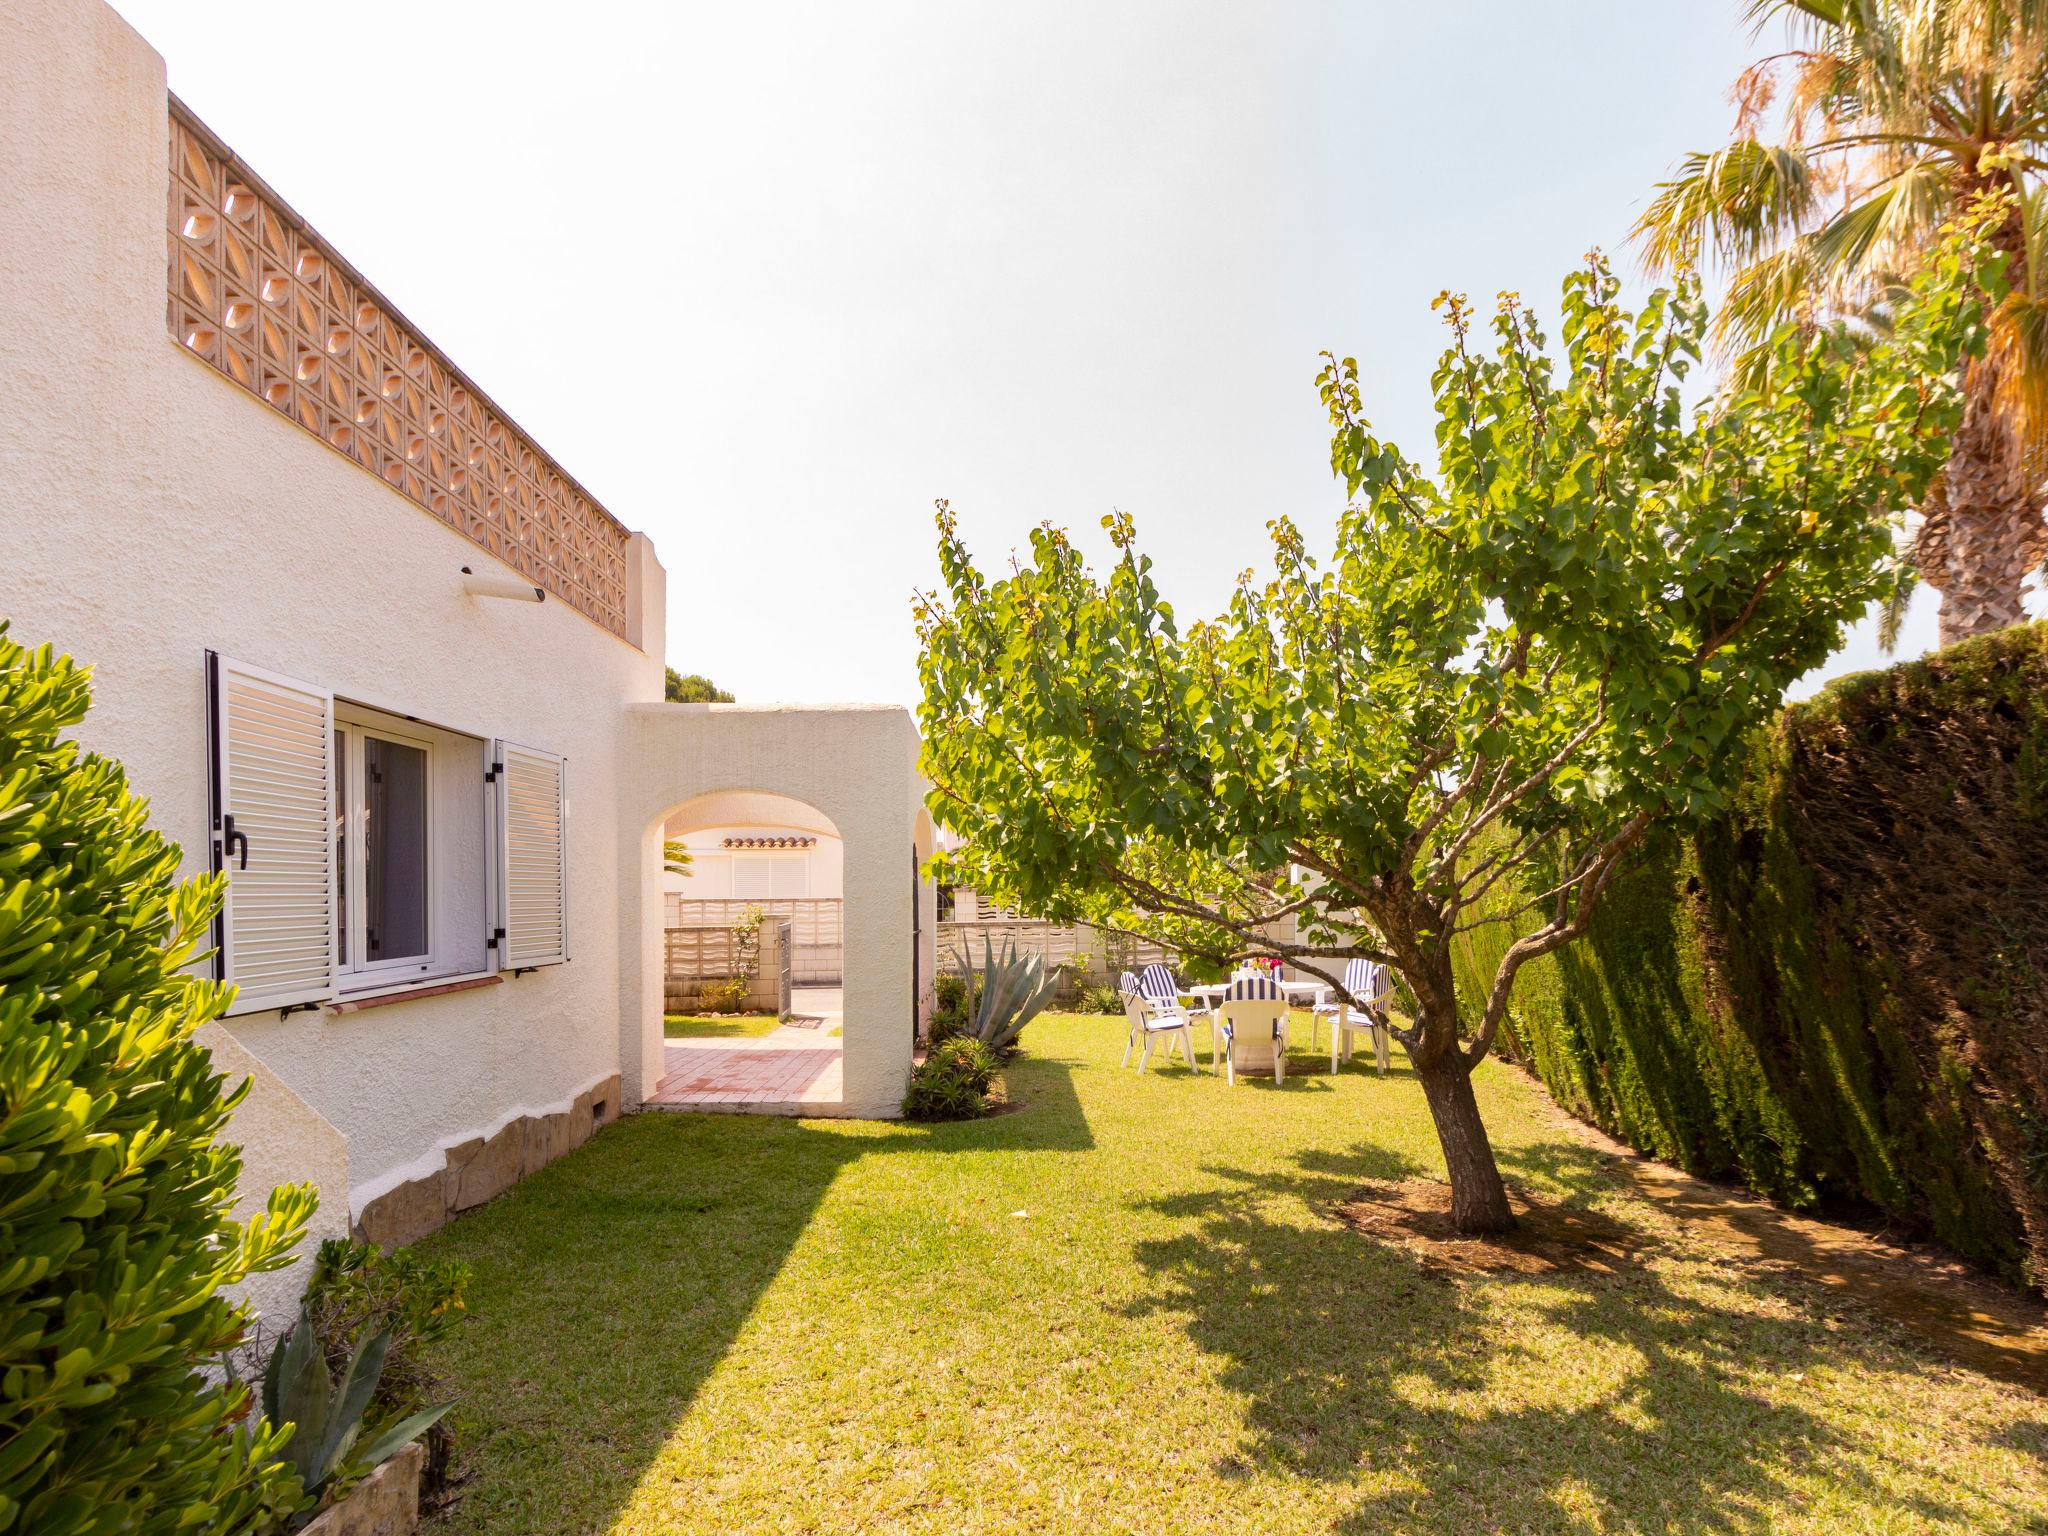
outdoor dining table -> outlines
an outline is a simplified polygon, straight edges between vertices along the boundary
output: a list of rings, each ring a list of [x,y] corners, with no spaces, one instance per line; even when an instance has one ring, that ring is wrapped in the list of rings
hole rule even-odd
[[[1206,1013],[1210,1024],[1211,1040],[1212,1073],[1220,1073],[1221,1069],[1217,1045],[1221,1007],[1232,987],[1230,982],[1185,986],[1181,995],[1194,999]],[[1325,1003],[1329,984],[1315,981],[1282,979],[1277,985],[1293,1006],[1319,1007]],[[1284,1035],[1288,1023],[1283,1019],[1283,1037],[1279,1048],[1284,1052],[1288,1045]]]

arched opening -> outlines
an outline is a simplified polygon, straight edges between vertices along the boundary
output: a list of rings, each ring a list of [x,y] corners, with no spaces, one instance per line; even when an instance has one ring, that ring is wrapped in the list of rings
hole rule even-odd
[[[661,818],[658,852],[661,892],[660,991],[664,1024],[661,1078],[648,1102],[671,1107],[832,1114],[844,1103],[846,848],[833,818],[804,800],[766,790],[739,787],[700,794],[674,807]]]
[[[660,1106],[682,1082],[669,1070],[664,971],[669,897],[689,898],[663,873],[663,850],[673,831],[707,859],[696,899],[713,900],[715,891],[769,891],[759,904],[827,898],[811,894],[829,890],[828,835],[839,841],[841,1036],[828,1020],[814,1035],[837,1047],[842,1087],[836,1107],[815,1081],[808,1102],[725,1088],[733,1097],[705,1107],[886,1118],[899,1114],[913,1059],[915,1030],[934,970],[932,890],[920,867],[932,844],[916,767],[919,743],[905,711],[891,706],[649,705],[630,709],[633,817],[622,825],[623,866],[636,874],[622,898],[621,1088],[627,1103]],[[806,897],[773,895],[798,884],[795,866],[741,868],[715,862],[731,854],[792,854],[802,849],[811,860],[801,875]],[[807,846],[724,846],[727,837],[818,838]],[[831,957],[821,941],[805,954],[793,931],[791,959],[822,967]],[[807,999],[792,973],[792,1012]]]

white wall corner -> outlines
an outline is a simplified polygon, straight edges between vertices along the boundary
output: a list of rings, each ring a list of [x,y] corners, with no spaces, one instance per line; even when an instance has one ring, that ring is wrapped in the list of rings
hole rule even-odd
[[[665,665],[666,597],[666,573],[657,555],[652,539],[644,532],[633,532],[628,547],[628,588],[626,640],[651,658]]]
[[[276,1321],[294,1316],[319,1242],[330,1237],[347,1237],[351,1229],[348,1141],[341,1131],[289,1087],[222,1023],[205,1025],[197,1037],[231,1087],[248,1078],[250,1091],[233,1112],[224,1137],[241,1148],[242,1164],[233,1216],[242,1221],[263,1210],[274,1187],[295,1182],[314,1186],[319,1205],[288,1268],[252,1277],[236,1290],[257,1312]]]

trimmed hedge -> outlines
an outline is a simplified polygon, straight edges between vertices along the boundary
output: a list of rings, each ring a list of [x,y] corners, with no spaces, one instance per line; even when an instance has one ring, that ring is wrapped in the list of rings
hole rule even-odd
[[[1510,1015],[1507,1051],[1534,1069],[1562,1106],[1644,1151],[1697,1173],[1735,1178],[1776,1201],[1799,1208],[1874,1209],[1903,1233],[1928,1237],[1995,1271],[2048,1289],[2048,623],[1972,640],[1917,662],[1841,680],[1815,699],[1790,707],[1753,742],[1733,812],[1696,836],[1668,834],[1644,849],[1605,897],[1584,940],[1524,969]],[[1479,997],[1507,936],[1494,924],[1460,952],[1460,991]]]

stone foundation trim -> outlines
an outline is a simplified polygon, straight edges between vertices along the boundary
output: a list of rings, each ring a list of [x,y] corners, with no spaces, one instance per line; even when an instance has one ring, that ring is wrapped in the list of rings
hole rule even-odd
[[[411,1243],[437,1230],[455,1216],[503,1193],[515,1183],[587,1141],[597,1127],[617,1117],[620,1110],[620,1075],[614,1072],[598,1078],[560,1106],[533,1112],[517,1109],[487,1132],[444,1142],[428,1160],[402,1168],[354,1192],[356,1238],[387,1248]]]

